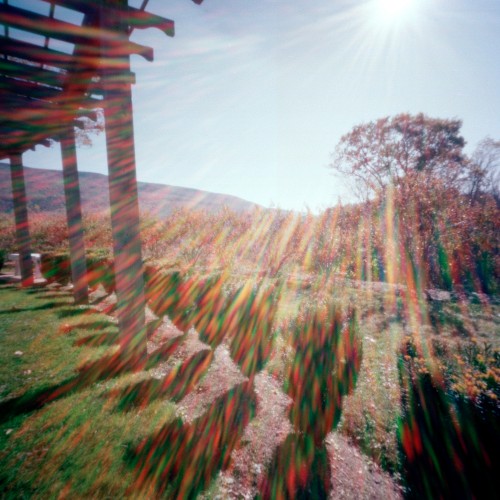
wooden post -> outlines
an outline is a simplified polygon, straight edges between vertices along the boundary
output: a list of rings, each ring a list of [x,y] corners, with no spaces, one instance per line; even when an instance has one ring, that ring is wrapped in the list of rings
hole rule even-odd
[[[67,128],[63,133],[60,140],[63,164],[64,189],[65,195],[67,220],[69,240],[71,269],[73,285],[73,294],[75,303],[80,304],[88,303],[88,284],[87,279],[83,224],[82,222],[81,201],[77,165],[75,139],[74,127],[69,122]]]
[[[141,248],[138,196],[136,176],[131,86],[126,77],[130,74],[130,55],[113,55],[112,47],[106,47],[106,40],[102,42],[105,50],[104,59],[110,61],[112,55],[113,69],[106,67],[103,71],[103,81],[105,90],[104,109],[108,165],[115,280],[117,300],[117,310],[120,332],[120,343],[124,359],[132,367],[141,368],[146,356],[145,305],[143,268]],[[112,0],[108,2],[123,15],[110,15],[106,8],[102,9],[102,27],[120,34],[124,38],[128,38],[128,25],[125,18],[127,5],[127,0]]]
[[[31,243],[29,229],[25,182],[22,161],[22,155],[20,152],[10,154],[10,166],[12,186],[13,199],[16,229],[16,235],[21,273],[22,286],[30,286],[34,283],[33,274],[33,268],[31,256]]]

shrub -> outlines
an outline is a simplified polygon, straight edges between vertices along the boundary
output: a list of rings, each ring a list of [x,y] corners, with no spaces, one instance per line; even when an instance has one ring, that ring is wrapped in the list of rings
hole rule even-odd
[[[90,289],[95,288],[99,285],[103,286],[107,293],[112,293],[115,289],[115,282],[113,260],[106,250],[99,251],[90,253],[87,257],[87,270],[88,282]]]
[[[113,261],[106,250],[95,253],[90,253],[87,257],[87,271],[88,283],[90,288],[95,288],[99,285],[103,286],[108,294],[115,290],[114,278]],[[71,262],[69,253],[65,252],[49,252],[42,254],[42,261],[41,270],[44,277],[50,283],[55,282],[66,284],[71,281]]]
[[[445,372],[431,371],[413,340],[407,338],[401,350],[398,367],[402,390],[402,416],[399,427],[398,438],[409,498],[495,498],[497,491],[496,469],[500,458],[500,411],[495,394],[487,391],[469,397],[456,389],[451,389],[443,376]]]

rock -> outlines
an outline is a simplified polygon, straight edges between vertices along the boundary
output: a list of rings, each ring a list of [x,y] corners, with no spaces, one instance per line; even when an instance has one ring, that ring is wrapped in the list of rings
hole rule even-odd
[[[252,470],[254,474],[259,475],[261,474],[262,470],[262,466],[263,465],[254,463],[252,466]]]
[[[479,304],[487,304],[489,303],[489,299],[487,295],[482,293],[472,292],[470,295],[470,299],[472,303]]]
[[[451,300],[451,293],[447,291],[443,290],[435,289],[428,289],[424,291],[426,295],[428,300],[431,301],[442,302]]]

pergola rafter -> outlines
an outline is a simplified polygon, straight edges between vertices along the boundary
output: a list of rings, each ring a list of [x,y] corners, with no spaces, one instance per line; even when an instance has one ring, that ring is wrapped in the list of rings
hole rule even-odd
[[[131,85],[135,82],[135,75],[130,70],[130,54],[136,54],[153,61],[153,49],[130,41],[130,33],[137,28],[157,28],[169,36],[174,36],[174,21],[146,12],[148,0],[144,0],[140,8],[129,7],[127,0],[37,0],[37,5],[49,3],[48,15],[39,13],[44,9],[21,8],[3,0],[0,4],[0,24],[5,27],[0,39],[0,157],[10,157],[14,203],[23,282],[29,283],[32,278],[29,235],[22,161],[22,152],[51,140],[61,142],[74,297],[77,302],[87,301],[87,284],[74,129],[82,115],[95,120],[95,108],[104,109],[108,163],[116,290],[122,352],[127,361],[135,362],[145,354],[146,345],[144,309],[143,270],[139,229],[139,216],[132,117]],[[57,17],[57,6],[66,9],[72,14],[64,20]],[[198,5],[203,0],[192,0]]]

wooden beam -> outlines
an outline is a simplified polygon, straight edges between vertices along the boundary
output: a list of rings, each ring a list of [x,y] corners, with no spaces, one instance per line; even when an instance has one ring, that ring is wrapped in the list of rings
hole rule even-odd
[[[174,36],[175,32],[175,25],[174,21],[158,16],[142,10],[134,9],[129,7],[128,18],[128,23],[131,29],[138,28],[142,29],[151,28],[157,28],[169,36]]]
[[[40,46],[24,41],[17,40],[4,36],[0,36],[0,53],[6,56],[10,56],[40,64],[57,67],[68,71],[87,61],[79,60],[72,55],[61,52],[45,47]]]
[[[76,116],[94,116],[94,109],[102,107],[102,99],[93,99],[87,96],[82,96],[76,93],[66,92],[60,89],[51,96],[51,99],[34,99],[30,98],[29,94],[15,93],[15,87],[17,80],[12,81],[7,89],[0,85],[0,98],[9,103],[9,108],[0,109],[0,115],[4,120],[17,121],[20,116],[22,120],[27,117],[29,122],[34,121],[29,119],[46,112],[49,114],[48,118],[51,118],[50,113],[55,112],[59,113],[63,112],[67,114],[70,119]],[[51,125],[60,125],[58,120],[44,124],[50,128]],[[23,81],[19,85],[21,90],[28,83]],[[0,77],[1,83],[6,81]]]
[[[8,77],[4,75],[0,75],[0,91],[2,92],[2,96],[7,99],[11,96],[26,97],[36,100],[43,100],[51,102],[61,93],[61,89],[40,85],[31,81],[17,79],[12,77]],[[10,102],[10,100],[6,100],[5,102]]]
[[[7,95],[11,108],[6,110],[0,109],[0,144],[0,158],[8,157],[13,152],[23,152],[34,147],[38,144],[43,144],[48,138],[57,140],[65,131],[67,122],[73,122],[73,118],[86,117],[94,121],[97,113],[93,110],[67,109],[63,107],[47,106],[41,109],[39,103],[25,105],[21,97],[21,104],[16,103],[19,96]],[[21,113],[16,113],[11,109],[17,105]],[[0,101],[4,95],[0,89]]]
[[[84,69],[91,72],[93,76],[98,73],[98,69],[102,62],[98,54],[96,57],[96,49],[95,47],[89,52],[80,55],[76,53],[68,54],[45,47],[40,46],[24,41],[17,40],[4,36],[0,36],[0,54],[43,65],[59,68],[69,73]]]
[[[127,36],[119,35],[112,30],[104,30],[99,26],[80,26],[51,18],[23,9],[0,3],[0,23],[8,26],[80,46],[84,46],[87,53],[111,58],[134,54],[138,54],[148,60],[153,61],[153,50],[149,47],[143,46],[129,41]],[[106,40],[107,50],[105,54],[100,53],[99,40]]]
[[[66,73],[53,71],[39,67],[15,61],[4,59],[0,59],[0,74],[30,81],[56,88],[63,88],[66,80]]]
[[[167,19],[145,11],[143,8],[139,9],[129,6],[125,9],[126,15],[125,20],[128,24],[130,28],[155,28],[159,29],[169,36],[174,36],[175,30],[175,24],[173,20]],[[113,5],[108,3],[103,6],[102,2],[94,0],[42,0],[52,4],[56,4],[79,12],[91,15],[101,11],[102,8],[109,10],[107,17],[113,16],[115,12]],[[124,10],[120,10],[117,15],[123,15]],[[198,0],[197,3],[202,3]]]

